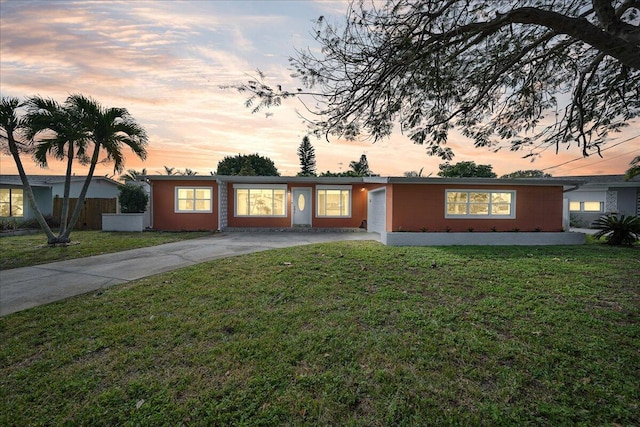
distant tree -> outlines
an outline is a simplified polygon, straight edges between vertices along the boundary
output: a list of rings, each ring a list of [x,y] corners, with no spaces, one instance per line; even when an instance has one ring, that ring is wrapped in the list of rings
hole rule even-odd
[[[169,167],[165,165],[164,168],[164,174],[169,176],[173,176],[178,174],[178,172],[175,167]]]
[[[422,177],[423,169],[425,168],[422,168],[418,171],[405,171],[403,174],[404,177]]]
[[[358,161],[351,161],[349,165],[350,168],[356,176],[370,176],[374,173],[370,170],[367,158],[363,153]]]
[[[300,162],[301,166],[301,170],[298,174],[298,176],[316,176],[316,165],[315,152],[314,148],[311,144],[308,136],[304,136],[300,145],[297,152]]]
[[[256,172],[252,165],[252,164],[249,158],[245,158],[243,162],[242,166],[238,174],[238,175],[245,176],[256,176]]]
[[[640,175],[640,156],[636,156],[631,162],[630,165],[631,167],[627,170],[625,174],[625,178],[626,180],[630,180],[634,178],[635,177]]]
[[[437,175],[443,177],[472,177],[495,178],[498,176],[493,172],[491,165],[476,165],[474,161],[462,161],[464,162],[459,162],[453,165],[447,162],[438,166],[440,170]]]
[[[352,170],[348,170],[350,171],[337,172],[333,172],[329,171],[323,172],[320,175],[320,177],[358,177],[362,175],[355,174],[357,173]]]
[[[280,176],[280,175],[273,161],[267,157],[263,157],[257,154],[245,155],[239,154],[235,156],[227,156],[220,161],[217,166],[217,175],[235,175],[252,174],[258,176]]]
[[[134,182],[139,180],[142,176],[146,176],[147,172],[146,168],[144,168],[140,171],[138,171],[134,169],[128,169],[126,173],[122,175],[120,175],[120,180],[125,181],[125,182],[130,181]]]
[[[397,122],[414,143],[427,145],[427,153],[451,160],[452,150],[445,146],[450,130],[456,128],[478,146],[508,147],[514,150],[529,149],[529,157],[547,148],[574,145],[581,147],[583,155],[598,153],[610,134],[629,124],[640,115],[640,41],[638,0],[493,1],[481,0],[389,0],[385,1],[351,1],[342,24],[336,24],[320,17],[312,31],[318,46],[312,49],[301,49],[289,62],[301,84],[293,90],[267,83],[262,75],[234,87],[249,96],[245,104],[254,111],[280,105],[284,99],[302,96],[314,96],[317,132],[352,139],[362,135],[377,139],[390,136]]]
[[[184,171],[178,171],[177,174],[184,176],[194,176],[198,174],[198,172],[196,171],[194,171],[186,167]]]
[[[544,172],[540,170],[517,170],[519,171],[512,172],[501,176],[500,179],[521,178],[545,178],[552,177],[552,175]]]

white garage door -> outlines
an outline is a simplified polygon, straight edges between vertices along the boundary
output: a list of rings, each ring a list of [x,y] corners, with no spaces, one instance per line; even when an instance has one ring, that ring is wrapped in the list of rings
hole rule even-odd
[[[378,190],[369,191],[368,199],[367,231],[383,234],[386,230],[386,189],[380,189]]]

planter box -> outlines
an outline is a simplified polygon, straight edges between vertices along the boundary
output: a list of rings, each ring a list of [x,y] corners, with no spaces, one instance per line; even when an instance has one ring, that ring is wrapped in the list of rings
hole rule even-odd
[[[518,246],[541,245],[576,245],[586,243],[586,235],[582,233],[568,232],[448,232],[386,232],[381,235],[381,242],[386,245],[393,246],[441,246],[464,245],[500,245],[507,246],[514,245]]]
[[[142,232],[144,229],[144,213],[129,213],[127,214],[102,214],[102,231],[127,231],[131,232],[136,231]]]

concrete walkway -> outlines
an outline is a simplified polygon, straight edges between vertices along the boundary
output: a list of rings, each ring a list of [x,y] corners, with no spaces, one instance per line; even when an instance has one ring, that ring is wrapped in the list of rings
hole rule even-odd
[[[21,268],[0,271],[0,316],[115,285],[211,260],[272,249],[326,242],[349,240],[379,240],[379,235],[362,232],[317,232],[313,233],[289,232],[235,232],[216,234],[201,238],[108,254]]]

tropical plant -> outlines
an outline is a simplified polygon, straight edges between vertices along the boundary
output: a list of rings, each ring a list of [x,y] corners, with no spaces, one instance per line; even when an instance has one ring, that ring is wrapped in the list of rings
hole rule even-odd
[[[630,163],[630,167],[625,173],[625,180],[630,180],[634,178],[635,177],[640,175],[640,156],[636,156]]]
[[[312,146],[308,136],[304,136],[298,149],[297,152],[300,161],[301,169],[297,176],[316,176],[316,164],[315,151],[313,146]]]
[[[140,184],[128,183],[118,187],[119,191],[119,202],[122,213],[140,213],[145,212],[149,199],[149,197]]]
[[[447,162],[438,166],[440,170],[437,175],[441,177],[472,177],[495,178],[498,176],[493,172],[491,165],[478,165],[473,161],[463,161],[455,164],[451,164]]]
[[[614,245],[620,245],[631,246],[640,239],[640,217],[636,216],[628,216],[622,215],[619,217],[615,214],[609,214],[601,217],[592,223],[592,227],[599,230],[594,236],[597,239],[605,237],[607,244]]]
[[[20,157],[21,152],[30,152],[32,147],[27,143],[22,142],[16,138],[25,128],[25,123],[18,115],[18,110],[25,105],[18,98],[12,97],[2,97],[0,104],[0,128],[4,133],[4,135],[0,135],[0,139],[6,142],[9,151],[16,165],[23,187],[23,191],[27,194],[27,198],[34,213],[35,218],[47,237],[48,243],[52,244],[56,242],[56,237],[39,208],[34,195]]]
[[[230,86],[250,96],[245,103],[255,111],[281,104],[286,98],[312,96],[316,102],[314,126],[317,132],[351,139],[364,135],[376,140],[391,135],[396,121],[414,143],[427,145],[427,153],[450,160],[454,153],[445,145],[451,128],[457,128],[477,146],[530,151],[526,156],[533,156],[550,147],[579,146],[583,155],[599,153],[609,134],[632,122],[640,113],[640,54],[639,7],[637,0],[518,0],[391,0],[386,2],[352,1],[341,26],[319,17],[313,31],[318,47],[300,50],[289,62],[302,87],[288,89],[267,82],[261,73],[246,83]]]
[[[351,161],[349,165],[350,169],[354,172],[354,176],[370,176],[374,174],[369,167],[368,160],[365,154],[362,154],[358,161]]]
[[[36,145],[33,157],[37,164],[44,168],[48,167],[48,156],[52,155],[56,160],[62,161],[66,159],[66,170],[60,219],[61,228],[58,240],[65,234],[69,216],[72,169],[73,164],[76,159],[82,164],[88,164],[86,152],[89,142],[87,130],[83,128],[83,122],[78,111],[68,102],[63,105],[52,99],[43,98],[39,96],[33,96],[27,100],[27,113],[25,117],[26,130],[25,135],[28,140],[33,140],[38,134],[45,134]]]
[[[65,197],[68,208],[69,191],[67,187],[72,174],[72,165],[74,158],[90,166],[79,195],[75,208],[70,218],[61,220],[59,235],[54,239],[49,239],[49,243],[69,243],[71,233],[78,219],[101,152],[105,152],[107,162],[111,161],[114,165],[114,172],[122,172],[124,165],[123,145],[127,146],[140,158],[144,160],[146,156],[147,135],[143,128],[136,122],[124,108],[105,108],[92,98],[76,94],[68,97],[63,105],[37,97],[32,97],[27,104],[27,114],[24,121],[27,135],[31,140],[41,136],[34,153],[34,157],[41,166],[47,166],[47,155],[52,155],[58,159],[67,159],[67,169],[65,183]]]
[[[126,173],[122,175],[120,175],[120,180],[127,182],[128,181],[135,182],[140,180],[140,178],[147,175],[147,170],[148,169],[144,168],[140,171],[133,169],[128,169]]]
[[[274,163],[271,159],[256,154],[246,155],[239,154],[235,156],[226,156],[217,164],[217,175],[239,175],[272,176],[278,176],[280,175]]]

